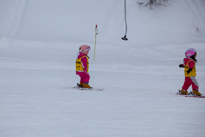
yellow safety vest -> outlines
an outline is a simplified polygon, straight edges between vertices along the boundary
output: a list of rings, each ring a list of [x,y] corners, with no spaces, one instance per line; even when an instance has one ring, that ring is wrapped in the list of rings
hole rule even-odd
[[[83,72],[84,70],[84,68],[83,68],[81,59],[84,57],[88,58],[87,59],[87,74],[89,71],[89,58],[86,56],[82,56],[81,58],[77,59],[76,60],[76,71]]]
[[[189,74],[187,72],[189,69],[188,63],[193,60],[189,60],[185,66],[184,68],[185,76],[186,77],[196,76],[196,69],[195,64],[192,70]]]

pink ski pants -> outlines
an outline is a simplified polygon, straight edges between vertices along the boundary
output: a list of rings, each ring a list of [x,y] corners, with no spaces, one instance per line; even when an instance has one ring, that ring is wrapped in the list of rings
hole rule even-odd
[[[80,82],[85,83],[89,83],[90,77],[89,73],[80,72],[76,72],[76,75],[79,75],[80,79]]]
[[[192,90],[195,90],[193,89],[198,90],[199,86],[198,87],[198,82],[197,82],[195,77],[193,76],[191,77],[185,77],[184,85],[183,85],[182,89],[183,89],[187,91],[190,86],[192,85]]]

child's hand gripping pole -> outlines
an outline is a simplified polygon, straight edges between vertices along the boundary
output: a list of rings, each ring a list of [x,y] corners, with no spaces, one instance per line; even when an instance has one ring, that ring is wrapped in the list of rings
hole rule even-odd
[[[99,33],[97,27],[97,26],[96,24],[95,31],[95,38],[94,51],[94,59],[95,61],[95,57],[96,45],[96,37]]]

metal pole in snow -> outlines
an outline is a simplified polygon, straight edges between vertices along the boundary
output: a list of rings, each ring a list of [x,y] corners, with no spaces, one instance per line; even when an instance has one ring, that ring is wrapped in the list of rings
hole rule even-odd
[[[122,40],[128,40],[128,38],[126,38],[127,32],[127,26],[126,13],[126,0],[124,0],[124,9],[125,23],[125,34],[123,38],[122,36]]]
[[[95,57],[96,45],[96,37],[98,33],[97,26],[96,24],[95,31],[95,38],[94,51],[94,59],[95,61]]]

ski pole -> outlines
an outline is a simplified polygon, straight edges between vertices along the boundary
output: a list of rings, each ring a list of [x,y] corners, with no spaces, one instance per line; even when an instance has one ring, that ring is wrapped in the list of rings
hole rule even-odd
[[[94,59],[95,61],[95,57],[96,45],[96,37],[99,33],[98,32],[97,26],[96,24],[95,31],[95,38],[94,51]]]

